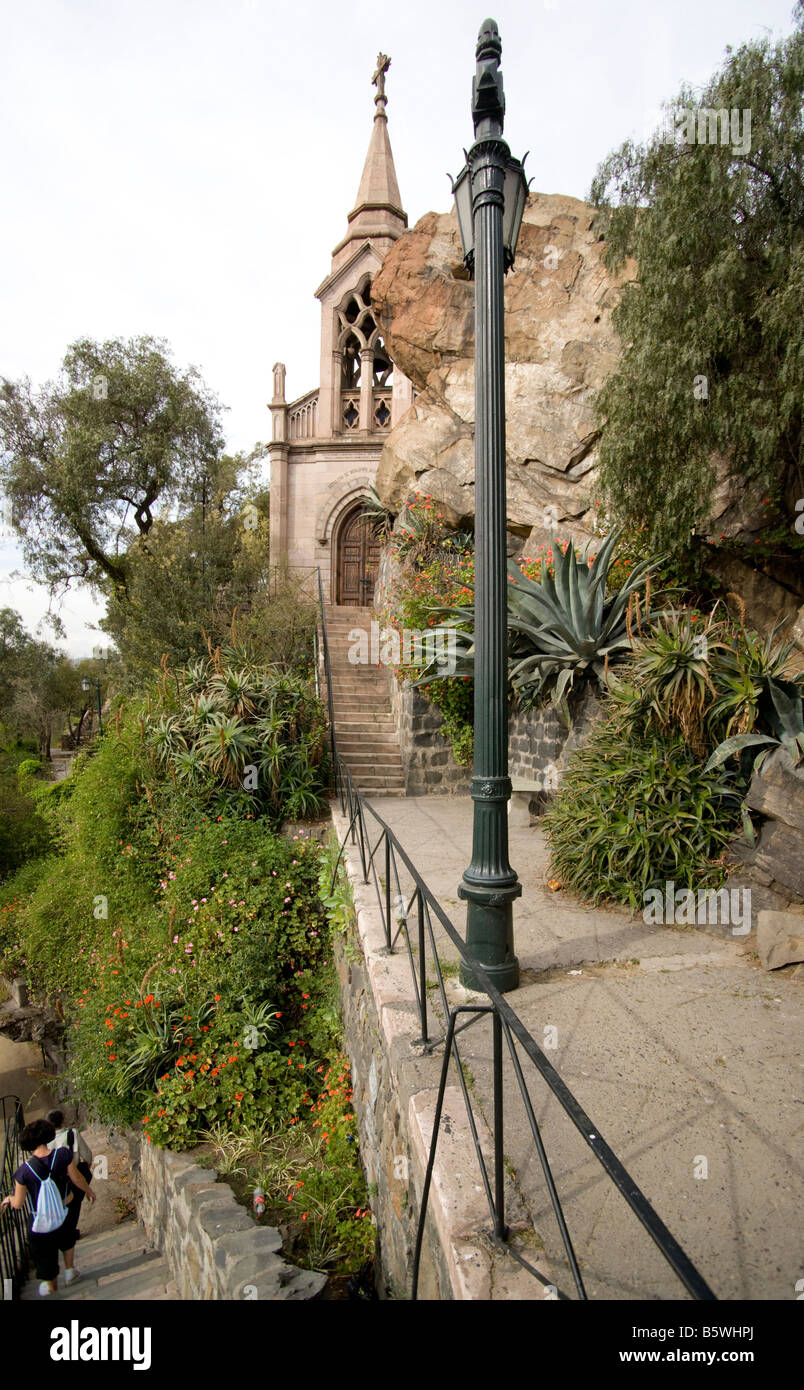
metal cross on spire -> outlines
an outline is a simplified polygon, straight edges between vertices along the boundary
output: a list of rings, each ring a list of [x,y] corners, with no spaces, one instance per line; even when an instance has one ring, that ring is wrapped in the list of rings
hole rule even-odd
[[[387,100],[385,93],[385,76],[391,64],[391,60],[389,56],[379,52],[376,62],[377,64],[372,80],[372,85],[376,85],[378,92],[375,101],[383,100]]]

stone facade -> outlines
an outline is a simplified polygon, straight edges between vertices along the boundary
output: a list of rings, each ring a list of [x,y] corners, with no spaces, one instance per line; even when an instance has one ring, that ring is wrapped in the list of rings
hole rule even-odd
[[[181,1300],[303,1300],[317,1298],[326,1284],[326,1276],[287,1264],[281,1256],[282,1238],[277,1229],[257,1226],[226,1184],[216,1182],[216,1171],[198,1166],[188,1154],[162,1150],[141,1138],[137,1184],[137,1213],[152,1244],[165,1255]]]
[[[455,761],[450,744],[441,731],[443,722],[441,713],[422,693],[407,683],[400,685],[390,673],[391,705],[396,724],[405,779],[406,794],[410,796],[455,793],[468,794],[472,767],[459,766]]]

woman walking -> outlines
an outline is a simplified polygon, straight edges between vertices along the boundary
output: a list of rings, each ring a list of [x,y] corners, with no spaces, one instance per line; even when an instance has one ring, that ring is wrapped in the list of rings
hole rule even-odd
[[[93,1174],[91,1166],[93,1155],[80,1131],[65,1127],[63,1111],[55,1109],[48,1112],[46,1119],[56,1129],[55,1138],[47,1145],[50,1151],[56,1148],[66,1147],[74,1154],[77,1168],[87,1183],[91,1183]],[[68,1201],[68,1214],[65,1227],[65,1233],[72,1229],[75,1233],[75,1239],[81,1238],[78,1228],[81,1207],[85,1193],[70,1182],[69,1189],[72,1194],[72,1199]]]
[[[80,1276],[74,1265],[75,1223],[67,1220],[67,1214],[59,1227],[46,1233],[32,1231],[40,1186],[49,1177],[53,1180],[63,1202],[72,1195],[69,1191],[69,1183],[94,1201],[97,1197],[78,1169],[71,1149],[63,1147],[50,1151],[48,1146],[56,1137],[54,1126],[46,1120],[40,1119],[29,1124],[23,1129],[20,1141],[22,1149],[31,1157],[14,1172],[15,1194],[3,1198],[1,1206],[9,1205],[18,1210],[24,1208],[27,1196],[31,1197],[30,1246],[38,1277],[40,1297],[56,1292],[59,1269],[59,1251],[64,1254],[66,1285],[73,1282]]]

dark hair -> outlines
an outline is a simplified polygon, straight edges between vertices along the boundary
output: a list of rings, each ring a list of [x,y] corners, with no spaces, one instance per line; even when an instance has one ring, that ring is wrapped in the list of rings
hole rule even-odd
[[[43,1144],[48,1144],[55,1138],[56,1132],[52,1124],[45,1119],[40,1119],[27,1124],[22,1132],[20,1139],[21,1146],[24,1151],[31,1152]]]
[[[63,1112],[57,1109],[49,1111],[46,1118],[48,1122],[52,1124],[56,1130],[62,1128],[64,1120]]]

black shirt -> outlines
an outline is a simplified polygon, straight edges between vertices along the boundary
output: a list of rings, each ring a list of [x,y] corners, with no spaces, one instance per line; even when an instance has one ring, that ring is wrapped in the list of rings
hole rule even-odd
[[[32,1155],[13,1173],[14,1180],[27,1188],[33,1209],[35,1212],[40,1187],[40,1183],[37,1178],[45,1179],[49,1174],[52,1178],[63,1200],[66,1195],[68,1183],[67,1170],[73,1159],[73,1151],[65,1146],[55,1150],[45,1159]],[[26,1166],[29,1162],[31,1167]],[[34,1173],[30,1172],[33,1167]]]

